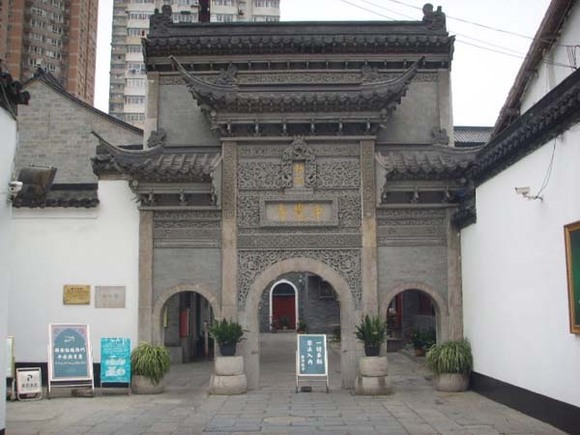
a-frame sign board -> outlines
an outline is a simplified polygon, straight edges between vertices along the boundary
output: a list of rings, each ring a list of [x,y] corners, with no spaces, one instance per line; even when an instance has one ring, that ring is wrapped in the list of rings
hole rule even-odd
[[[300,383],[324,383],[326,387],[326,392],[329,393],[328,360],[326,334],[297,334],[296,365],[296,392],[301,391]]]
[[[56,388],[90,388],[90,393],[94,397],[94,382],[92,358],[89,329],[89,325],[77,324],[49,324],[48,374],[48,386],[47,397],[51,398],[51,389]]]

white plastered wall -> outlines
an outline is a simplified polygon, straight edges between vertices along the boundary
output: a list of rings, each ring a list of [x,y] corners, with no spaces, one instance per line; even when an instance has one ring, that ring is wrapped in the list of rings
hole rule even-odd
[[[18,209],[13,210],[13,257],[18,260],[14,267],[14,277],[10,303],[9,322],[9,334],[15,336],[15,354],[17,362],[47,362],[48,327],[49,323],[80,323],[89,325],[94,362],[100,362],[100,337],[129,337],[134,347],[137,338],[138,300],[138,236],[139,220],[137,207],[126,181],[100,181],[98,191],[100,203],[96,209],[74,208]],[[126,308],[95,308],[95,286],[125,286]],[[85,284],[91,286],[91,305],[63,305],[63,286],[68,284]]]
[[[7,322],[9,295],[11,284],[12,257],[9,248],[11,236],[11,222],[10,218],[11,210],[7,189],[12,173],[12,165],[17,139],[16,121],[8,112],[0,107],[0,130],[2,137],[0,152],[0,372],[2,376],[0,384],[0,431],[5,429],[5,406],[6,388],[5,375],[7,371],[7,357],[6,338],[8,334]]]
[[[528,200],[515,193],[515,187],[530,186],[532,195],[536,193],[547,173],[554,149],[553,140],[477,188],[477,223],[461,231],[464,321],[465,334],[472,342],[476,372],[576,406],[580,406],[580,380],[578,365],[580,358],[580,336],[569,332],[569,310],[564,235],[563,226],[580,220],[580,196],[577,189],[580,184],[580,125],[576,125],[556,141],[552,171],[545,189],[542,193],[543,200]]]

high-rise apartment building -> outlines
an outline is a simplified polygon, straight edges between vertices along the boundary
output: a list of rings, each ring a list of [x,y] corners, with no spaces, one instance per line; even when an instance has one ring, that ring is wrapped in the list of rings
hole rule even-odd
[[[149,29],[149,16],[153,14],[155,9],[161,9],[163,5],[170,5],[173,13],[173,22],[197,22],[200,7],[198,0],[114,0],[110,81],[109,113],[114,116],[142,129],[144,125],[146,91],[147,83],[142,51],[141,38],[145,37]],[[280,16],[280,0],[210,0],[210,21],[217,22],[244,21],[278,21]]]
[[[51,73],[69,93],[90,104],[93,104],[95,81],[98,5],[98,0],[5,0],[0,3],[0,56],[4,67],[15,78],[24,81],[32,77],[37,68],[41,67]]]

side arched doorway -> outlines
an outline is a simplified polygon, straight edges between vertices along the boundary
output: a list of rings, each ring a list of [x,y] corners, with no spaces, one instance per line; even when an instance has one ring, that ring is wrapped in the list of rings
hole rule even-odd
[[[388,292],[381,305],[381,314],[387,323],[387,345],[388,351],[396,351],[404,347],[412,347],[414,340],[437,342],[447,340],[449,336],[448,330],[449,316],[447,305],[443,297],[426,284],[416,282],[404,284]]]
[[[213,346],[208,334],[208,326],[214,319],[220,315],[219,307],[211,289],[202,285],[180,285],[165,289],[155,302],[152,315],[153,327],[153,343],[163,344],[169,349],[173,363],[189,362],[213,357]]]
[[[271,266],[259,274],[252,284],[247,296],[244,307],[239,313],[239,321],[247,332],[244,340],[240,346],[243,353],[249,388],[254,389],[259,388],[260,370],[260,338],[259,313],[263,291],[284,275],[291,273],[311,274],[315,275],[332,287],[337,296],[340,307],[340,367],[341,385],[346,388],[352,388],[356,379],[358,359],[362,352],[362,348],[356,341],[353,326],[360,318],[361,314],[360,309],[355,302],[347,281],[336,271],[322,262],[307,258],[296,258],[281,261]]]

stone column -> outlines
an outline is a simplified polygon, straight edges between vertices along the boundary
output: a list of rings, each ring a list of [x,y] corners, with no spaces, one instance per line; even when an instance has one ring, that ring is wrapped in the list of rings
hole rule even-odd
[[[447,215],[447,265],[448,287],[449,331],[449,339],[459,339],[463,338],[462,293],[461,278],[460,233],[451,223],[451,218],[454,210],[448,208]]]
[[[363,314],[369,313],[374,315],[378,313],[378,299],[377,290],[378,280],[377,273],[376,208],[375,179],[374,140],[362,140],[360,146],[361,190],[361,216],[362,220],[361,225],[362,236],[361,283],[362,296],[361,309]]]
[[[143,135],[144,147],[145,149],[147,146],[147,141],[149,138],[152,131],[156,131],[158,127],[158,115],[159,85],[160,77],[158,72],[149,72],[147,75],[148,85],[147,92],[145,116],[144,129]]]
[[[227,319],[237,320],[237,268],[237,214],[236,210],[237,206],[237,143],[233,141],[224,141],[222,145],[223,160],[222,189],[222,273],[221,308],[222,316]]]
[[[138,321],[138,340],[149,342],[152,340],[152,321],[153,293],[153,211],[140,211],[139,234],[139,298]]]

